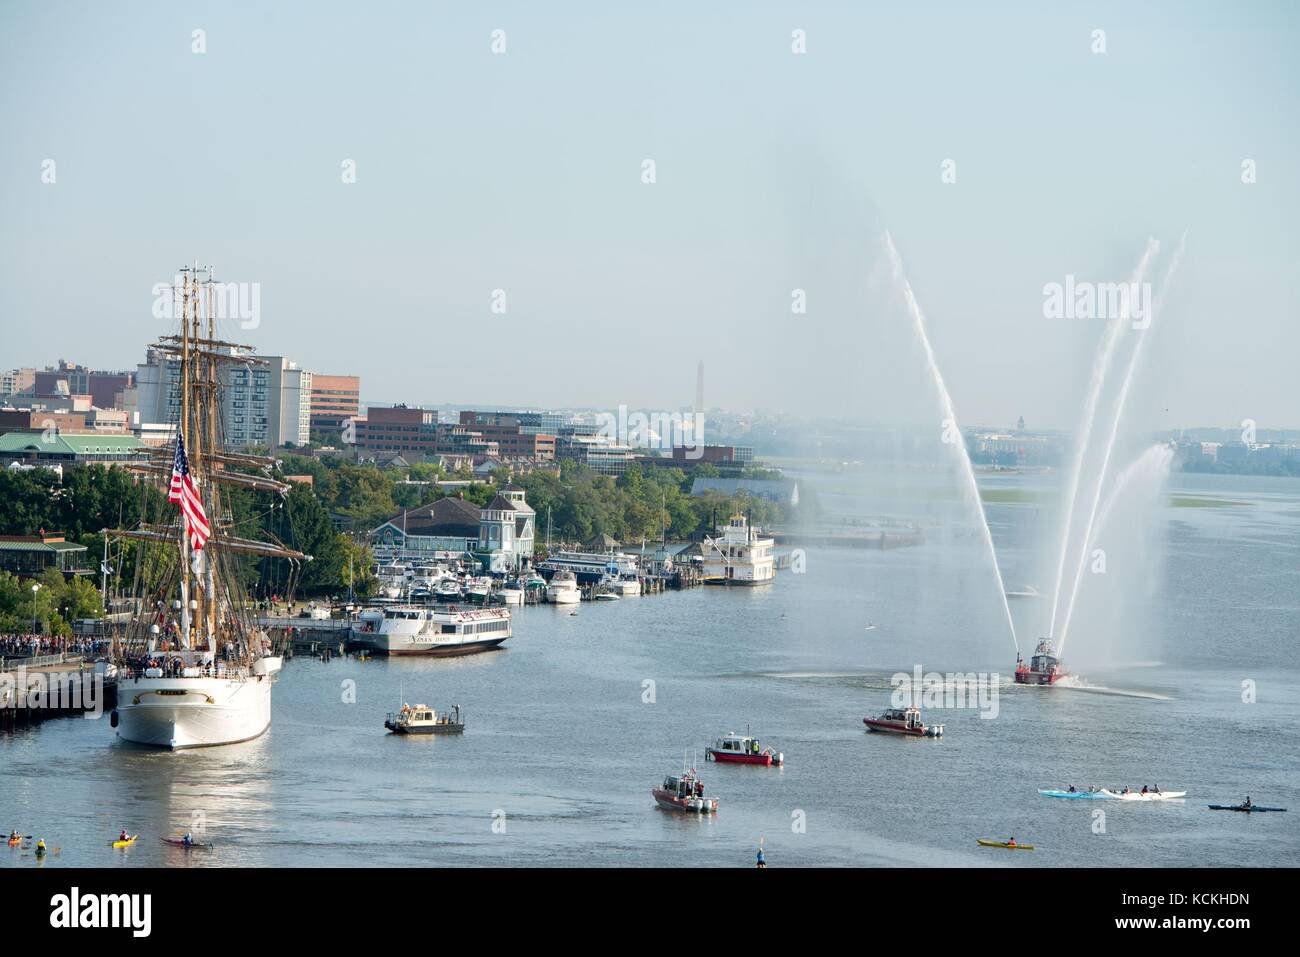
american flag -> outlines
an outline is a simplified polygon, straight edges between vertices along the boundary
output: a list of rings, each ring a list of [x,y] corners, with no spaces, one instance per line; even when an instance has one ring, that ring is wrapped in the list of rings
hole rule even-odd
[[[190,475],[182,434],[178,430],[168,501],[180,504],[190,534],[192,549],[201,550],[210,535],[210,529],[199,493]]]

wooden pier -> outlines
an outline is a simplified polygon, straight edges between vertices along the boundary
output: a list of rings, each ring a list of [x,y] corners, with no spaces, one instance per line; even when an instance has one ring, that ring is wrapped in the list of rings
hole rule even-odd
[[[117,678],[104,676],[93,662],[86,662],[83,657],[58,654],[29,658],[0,658],[0,731],[10,731],[37,724],[49,718],[85,714],[93,709],[104,713],[116,705]],[[84,692],[98,677],[102,684],[89,701]],[[34,696],[37,700],[37,707],[29,706]]]

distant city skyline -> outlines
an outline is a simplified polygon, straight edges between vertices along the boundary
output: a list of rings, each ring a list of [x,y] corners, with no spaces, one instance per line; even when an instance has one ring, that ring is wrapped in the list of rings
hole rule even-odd
[[[259,284],[260,321],[231,336],[325,374],[361,376],[364,401],[535,407],[688,408],[699,361],[708,363],[709,402],[718,407],[930,421],[935,397],[885,269],[880,237],[893,234],[922,306],[961,425],[1029,420],[1049,429],[1075,429],[1101,322],[1045,317],[1044,290],[1051,284],[1126,280],[1150,234],[1170,247],[1187,231],[1187,256],[1154,328],[1125,424],[1133,430],[1219,424],[1300,425],[1293,358],[1300,353],[1300,238],[1299,11],[1287,2],[1255,3],[1226,36],[1216,9],[1175,3],[877,9],[753,3],[739,19],[720,8],[603,9],[580,22],[525,5],[443,11],[413,3],[363,10],[341,3],[285,3],[262,9],[142,2],[126,31],[111,7],[59,1],[0,10],[0,207],[1,366],[42,365],[68,353],[107,368],[133,368],[164,327],[150,312],[153,286],[196,257],[226,279]],[[492,51],[494,29],[509,39],[504,54]]]

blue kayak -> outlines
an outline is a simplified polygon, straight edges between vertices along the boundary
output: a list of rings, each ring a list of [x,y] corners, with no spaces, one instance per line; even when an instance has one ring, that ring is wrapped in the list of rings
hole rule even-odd
[[[1093,791],[1074,791],[1051,789],[1037,789],[1040,795],[1057,798],[1076,799],[1086,799],[1103,800],[1110,799],[1112,795],[1103,790]]]

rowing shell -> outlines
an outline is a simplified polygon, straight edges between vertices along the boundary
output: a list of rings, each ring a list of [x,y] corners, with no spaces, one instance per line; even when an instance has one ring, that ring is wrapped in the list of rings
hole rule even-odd
[[[1055,798],[1078,799],[1108,799],[1112,796],[1107,792],[1103,790],[1093,791],[1068,791],[1056,789],[1043,789],[1039,788],[1037,792],[1041,795]]]
[[[1213,810],[1222,810],[1244,812],[1248,813],[1259,812],[1284,812],[1288,809],[1282,808],[1253,806],[1249,807],[1238,805],[1233,806],[1212,804],[1207,806]]]
[[[1014,849],[1033,850],[1035,845],[1019,844],[1012,844],[1007,842],[1003,842],[983,839],[977,839],[977,843],[982,846],[991,847],[996,847],[1008,849]]]
[[[1186,796],[1187,791],[1172,791],[1150,792],[1145,793],[1131,791],[1127,793],[1105,790],[1104,793],[1109,797],[1120,800],[1135,801],[1155,801],[1180,799]]]

